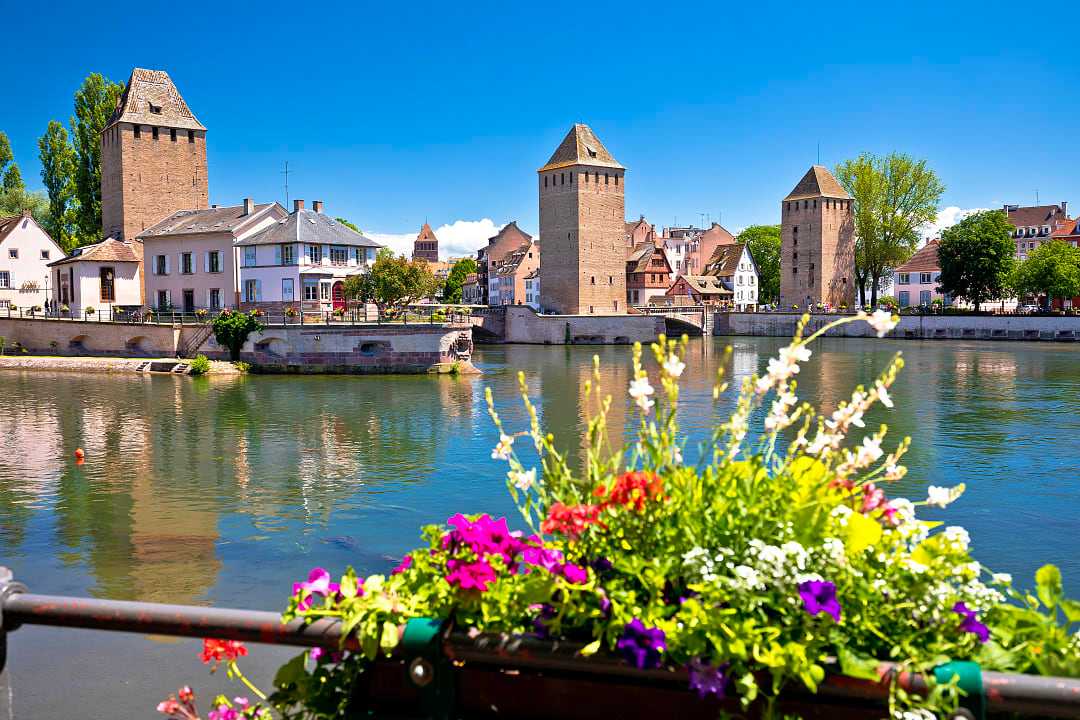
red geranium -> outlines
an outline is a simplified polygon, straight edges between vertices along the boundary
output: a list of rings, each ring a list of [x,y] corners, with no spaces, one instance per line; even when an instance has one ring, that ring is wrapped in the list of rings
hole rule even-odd
[[[237,658],[248,654],[247,648],[239,641],[211,639],[203,639],[203,649],[200,655],[201,660],[205,664],[236,661]]]
[[[645,508],[646,501],[663,499],[663,481],[659,476],[650,472],[636,471],[625,473],[617,478],[609,490],[603,483],[597,487],[593,493],[595,497],[604,499],[601,506],[617,505],[631,507],[638,512],[642,512]]]
[[[558,533],[572,539],[578,537],[591,524],[604,524],[599,521],[600,506],[584,504],[569,506],[557,501],[550,509],[548,517],[541,523],[541,530],[546,533]]]

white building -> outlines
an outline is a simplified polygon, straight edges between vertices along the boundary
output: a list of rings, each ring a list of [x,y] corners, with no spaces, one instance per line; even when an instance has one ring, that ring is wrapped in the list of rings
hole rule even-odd
[[[291,214],[238,241],[240,307],[264,307],[273,310],[296,305],[309,312],[326,312],[347,307],[343,292],[344,279],[370,269],[381,245],[324,214],[322,202],[316,201],[312,210],[304,209],[304,200],[296,200]]]
[[[525,304],[539,313],[540,307],[540,284],[539,269],[536,269],[524,278],[525,288]]]
[[[731,300],[737,310],[742,311],[756,309],[758,303],[759,281],[758,269],[747,244],[742,243],[727,245],[718,245],[710,258],[706,271],[708,275],[718,277],[725,287],[733,292]]]
[[[72,316],[83,316],[90,307],[110,318],[115,310],[139,310],[144,303],[142,270],[143,258],[143,245],[137,241],[122,241],[109,237],[100,243],[79,247],[70,256],[50,263],[52,277],[51,296],[58,309],[66,306]]]
[[[0,217],[0,309],[15,308],[29,309],[36,306],[44,308],[45,300],[49,297],[48,286],[50,279],[49,263],[64,257],[64,252],[27,212],[16,216]]]

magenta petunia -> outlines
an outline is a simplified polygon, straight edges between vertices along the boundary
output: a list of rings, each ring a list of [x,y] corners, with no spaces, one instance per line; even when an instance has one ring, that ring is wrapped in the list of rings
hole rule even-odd
[[[980,643],[985,643],[989,640],[990,634],[989,628],[978,620],[975,611],[969,609],[963,601],[955,603],[952,609],[961,616],[962,620],[958,628],[960,631],[975,634]]]
[[[496,574],[492,567],[484,560],[469,562],[457,559],[450,559],[447,564],[449,572],[445,578],[448,583],[466,590],[477,590],[481,592],[486,592],[490,583],[496,581]]]
[[[801,582],[798,587],[800,596],[803,601],[805,609],[812,617],[824,612],[831,616],[839,624],[841,617],[841,607],[836,595],[836,586],[830,581],[812,581]]]
[[[573,564],[566,564],[561,567],[562,574],[571,584],[584,584],[588,582],[588,573],[586,569],[580,566]]]
[[[398,565],[392,570],[391,575],[396,575],[406,571],[406,570],[410,569],[413,563],[413,559],[410,554],[406,554]]]

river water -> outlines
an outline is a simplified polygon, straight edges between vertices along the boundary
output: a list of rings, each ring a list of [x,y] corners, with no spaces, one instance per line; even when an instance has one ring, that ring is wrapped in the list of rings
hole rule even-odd
[[[0,372],[0,558],[33,592],[280,610],[293,581],[317,564],[337,571],[350,563],[363,573],[388,570],[418,539],[418,528],[460,511],[511,514],[502,464],[489,458],[496,434],[486,414],[483,389],[489,386],[510,428],[526,427],[516,390],[518,369],[525,373],[545,426],[578,458],[592,355],[599,354],[605,388],[617,395],[611,419],[615,437],[633,420],[625,390],[630,375],[628,347],[482,346],[475,357],[483,376],[184,378]],[[924,498],[926,485],[965,482],[969,492],[939,518],[969,528],[976,556],[991,568],[1026,578],[1045,560],[1061,565],[1068,589],[1080,589],[1080,345],[825,339],[798,376],[800,397],[830,409],[858,383],[871,381],[899,351],[907,364],[893,389],[895,409],[876,408],[866,419],[869,429],[888,422],[891,438],[912,437],[908,476],[888,494]],[[16,717],[88,716],[152,717],[155,701],[186,682],[206,696],[224,687],[221,678],[209,678],[196,657],[198,643],[91,631],[65,631],[26,627],[9,636]],[[730,368],[737,380],[761,368],[782,343],[773,338],[715,338],[690,341],[680,415],[692,457],[714,423],[731,411],[730,397],[714,405],[709,391],[725,345],[734,345]],[[248,667],[265,682],[290,651],[254,648]],[[72,455],[83,447],[86,463],[77,466]]]

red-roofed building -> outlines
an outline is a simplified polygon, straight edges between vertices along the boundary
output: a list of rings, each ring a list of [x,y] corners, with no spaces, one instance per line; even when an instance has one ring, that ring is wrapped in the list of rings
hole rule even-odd
[[[951,297],[939,292],[940,264],[938,258],[938,238],[930,241],[913,255],[907,262],[895,269],[893,279],[900,307],[907,307],[912,305],[929,306],[935,300],[941,300],[946,306],[951,304]]]
[[[1024,260],[1031,251],[1049,240],[1060,224],[1070,223],[1067,213],[1067,202],[1052,205],[1024,207],[1016,205],[1005,205],[1003,209],[1014,228],[1013,236],[1016,243],[1016,254],[1018,259]]]

